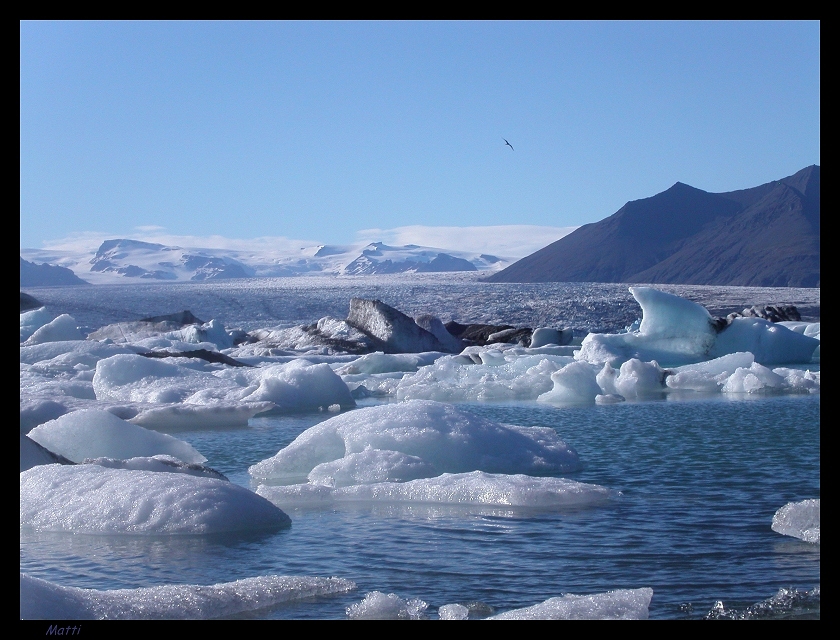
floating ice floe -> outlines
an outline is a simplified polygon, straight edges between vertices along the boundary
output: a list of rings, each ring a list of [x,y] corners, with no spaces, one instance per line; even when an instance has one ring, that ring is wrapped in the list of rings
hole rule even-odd
[[[57,620],[72,621],[98,619],[103,620],[189,620],[223,618],[310,598],[344,594],[356,589],[355,582],[337,577],[278,576],[261,576],[212,585],[165,585],[133,589],[101,590],[63,586],[22,573],[20,577],[20,620]],[[54,625],[59,629],[55,634],[60,636],[67,623]]]
[[[144,406],[142,413],[132,420],[139,424],[160,429],[243,424],[257,413],[311,411],[336,406],[341,409],[355,407],[355,402],[347,386],[326,363],[314,364],[302,359],[280,364],[246,368],[225,368],[205,363],[182,363],[182,358],[151,359],[136,355],[118,355],[98,361],[92,383],[97,399],[115,402],[128,402],[159,406],[154,407]]]
[[[397,482],[449,473],[461,473],[479,470],[491,473],[522,473],[536,475],[547,475],[576,470],[581,466],[577,452],[560,439],[553,429],[500,424],[466,412],[451,405],[429,401],[410,401],[360,409],[335,416],[308,429],[273,457],[249,467],[250,475],[259,482],[275,484],[293,484],[307,481],[325,486],[345,486],[378,482]]]
[[[624,589],[589,595],[579,595],[569,594],[559,597],[551,598],[541,603],[528,607],[509,611],[492,616],[487,619],[496,620],[630,620],[648,619],[649,608],[653,593],[652,588],[641,588],[637,589]]]
[[[784,325],[757,318],[740,317],[732,319],[731,323],[720,331],[707,310],[699,304],[649,287],[631,287],[630,291],[642,307],[643,317],[638,329],[616,334],[588,334],[575,358],[594,364],[610,363],[613,367],[633,358],[645,361],[655,360],[663,366],[677,366],[699,362],[738,352],[751,352],[755,360],[765,365],[798,363],[809,364],[820,343],[817,339],[798,331],[793,331]]]
[[[20,527],[27,530],[92,534],[167,535],[188,535],[273,530],[289,527],[292,523],[286,514],[272,503],[249,490],[224,480],[178,473],[106,467],[98,464],[60,465],[51,464],[36,466],[20,474]]]
[[[483,618],[487,620],[643,620],[649,618],[649,607],[654,592],[651,588],[623,589],[589,595],[566,595],[549,599],[533,606],[513,610]],[[415,598],[404,599],[393,593],[386,594],[377,590],[366,594],[363,600],[346,608],[347,617],[353,620],[411,620],[428,619],[428,605],[425,601]],[[470,612],[469,608],[460,604],[447,604],[438,608],[438,618],[442,620],[468,620]]]
[[[68,314],[63,314],[36,328],[24,339],[24,333],[41,321],[44,317],[38,313],[42,310],[36,310],[21,315],[21,342],[26,346],[50,342],[84,340],[84,336],[79,329],[76,320]],[[23,315],[29,316],[24,320]]]
[[[795,537],[804,541],[819,544],[820,540],[820,499],[810,499],[805,501],[787,503],[774,514],[771,526],[772,530],[783,535]]]
[[[218,350],[231,337],[217,321],[149,334],[149,322],[118,344],[76,339],[55,330],[47,341],[20,347],[21,429],[24,433],[48,416],[47,403],[65,413],[92,406],[107,409],[136,424],[162,431],[243,426],[257,414],[350,409],[358,398],[373,397],[401,400],[434,400],[443,402],[520,401],[554,404],[611,404],[628,400],[665,397],[670,392],[753,394],[819,393],[819,323],[784,321],[775,323],[756,317],[734,317],[726,324],[696,303],[649,287],[630,288],[643,310],[643,319],[617,334],[588,334],[578,346],[554,344],[545,340],[567,341],[569,332],[539,328],[532,335],[533,348],[510,344],[473,345],[454,355],[432,350],[415,353],[338,353],[343,346],[361,346],[354,332],[375,340],[344,322],[323,318],[316,326],[251,332],[256,334],[296,331],[320,339],[319,352],[282,351],[266,347],[272,340]],[[426,342],[409,339],[388,319],[400,312],[378,313],[373,302],[359,311],[368,332],[385,345],[395,331],[417,349],[429,347]],[[43,308],[21,314],[21,337],[33,335],[56,321]],[[223,358],[245,357],[244,367],[183,356],[184,352],[203,350]],[[433,316],[418,319],[431,333],[406,316],[401,323],[431,338],[442,326]],[[150,358],[140,354],[163,351],[175,356]],[[124,333],[122,325],[111,325],[111,332]],[[75,324],[66,319],[54,326]]]
[[[25,342],[36,330],[52,321],[56,317],[47,311],[45,307],[41,307],[20,313],[20,343]]]
[[[427,603],[419,599],[403,599],[393,593],[388,594],[378,591],[374,591],[366,594],[362,601],[347,607],[346,612],[347,617],[352,620],[414,620],[427,619],[426,611],[428,607]]]
[[[257,492],[282,508],[302,506],[327,506],[339,503],[362,502],[555,509],[603,504],[620,494],[607,488],[549,476],[580,469],[579,455],[551,429],[500,424],[468,413],[448,404],[429,401],[409,401],[355,410],[332,418],[308,429],[275,456],[249,467],[251,477],[258,485]]]
[[[328,506],[340,503],[361,502],[422,504],[427,505],[499,507],[525,509],[551,510],[602,505],[619,496],[618,492],[599,485],[583,483],[562,478],[529,476],[524,474],[491,474],[479,471],[454,474],[446,473],[436,477],[400,482],[382,482],[341,487],[313,483],[280,486],[260,485],[257,489],[258,494],[283,508],[306,506]]]
[[[704,620],[762,620],[820,619],[820,585],[810,590],[803,590],[792,588],[782,588],[772,597],[749,606],[744,609],[732,609],[725,607],[723,601],[717,601],[709,612],[705,615]]]
[[[188,463],[202,463],[208,460],[189,444],[170,435],[156,432],[123,420],[107,411],[95,409],[88,409],[68,413],[40,425],[29,431],[28,437],[52,452],[65,457],[74,462],[80,462],[87,458],[127,458],[168,454]]]

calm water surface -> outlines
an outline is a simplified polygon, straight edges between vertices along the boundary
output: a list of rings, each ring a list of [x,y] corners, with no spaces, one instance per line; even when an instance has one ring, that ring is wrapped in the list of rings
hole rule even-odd
[[[484,417],[520,425],[552,427],[579,452],[585,468],[563,477],[607,486],[623,493],[612,505],[554,512],[410,505],[358,505],[324,509],[289,509],[293,527],[279,533],[229,537],[118,537],[53,534],[21,534],[21,571],[65,585],[101,589],[132,588],[170,583],[211,584],[267,574],[337,576],[357,582],[357,592],[261,611],[248,617],[288,619],[345,619],[345,608],[374,590],[427,601],[431,618],[442,604],[481,601],[498,612],[531,605],[565,593],[596,593],[621,588],[652,587],[651,619],[703,618],[719,600],[728,608],[741,609],[774,596],[780,588],[812,589],[820,584],[820,546],[777,534],[770,527],[774,512],[788,502],[820,497],[820,396],[744,398],[713,398],[684,401],[665,400],[569,408],[522,404],[472,404],[460,406]],[[206,456],[210,465],[241,485],[251,486],[246,467],[273,455],[305,429],[330,416],[322,413],[287,417],[255,418],[247,428],[177,433]],[[810,613],[819,616],[819,603]]]

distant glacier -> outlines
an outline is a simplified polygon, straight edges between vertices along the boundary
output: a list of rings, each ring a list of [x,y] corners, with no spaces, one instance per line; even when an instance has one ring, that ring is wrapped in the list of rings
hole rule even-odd
[[[21,250],[21,264],[31,268],[21,267],[21,286],[47,286],[57,284],[115,284],[131,282],[197,282],[259,277],[285,277],[307,275],[377,275],[404,273],[479,272],[493,273],[513,263],[518,257],[502,257],[485,253],[452,250],[411,244],[394,246],[379,242],[301,247],[297,252],[284,251],[228,249],[173,246],[123,238],[103,241],[94,254],[30,249]],[[56,281],[55,274],[59,270],[67,276],[62,282]]]

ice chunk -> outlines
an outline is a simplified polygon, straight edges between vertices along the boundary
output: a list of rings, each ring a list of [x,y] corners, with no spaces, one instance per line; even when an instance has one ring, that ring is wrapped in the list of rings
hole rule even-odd
[[[648,619],[649,608],[653,593],[652,588],[641,588],[637,589],[621,589],[593,595],[579,595],[569,594],[559,597],[551,598],[539,604],[498,614],[487,618],[493,620],[632,620]]]
[[[28,434],[31,439],[53,452],[61,455],[75,462],[80,462],[86,458],[97,458],[102,457],[123,459],[141,456],[152,456],[158,454],[167,454],[189,463],[203,463],[207,459],[187,443],[169,435],[149,430],[121,419],[106,410],[86,409],[68,413],[32,429]]]
[[[573,330],[568,328],[562,329],[546,328],[542,327],[534,330],[531,337],[530,348],[538,348],[550,344],[563,346],[571,343],[573,336]]]
[[[819,544],[820,540],[820,499],[811,499],[798,502],[790,502],[783,506],[774,514],[771,527],[773,531],[781,534],[798,538],[804,541]]]
[[[572,362],[561,369],[551,374],[551,380],[554,385],[552,389],[536,398],[539,402],[581,404],[593,404],[597,396],[603,392],[596,380],[597,369],[586,362]]]
[[[336,404],[343,408],[355,407],[355,403],[347,386],[327,363],[313,364],[304,359],[294,360],[288,363],[249,368],[212,368],[204,371],[205,365],[192,363],[188,366],[165,360],[150,359],[135,355],[118,355],[98,361],[93,379],[93,387],[97,399],[166,404],[182,403],[222,409],[243,403],[264,412],[270,402],[275,405],[272,411],[292,412],[323,409]]]
[[[291,522],[286,514],[270,502],[245,488],[223,480],[177,473],[107,468],[97,464],[65,465],[52,464],[36,466],[20,474],[20,527],[32,530],[94,534],[155,534],[186,535],[278,529],[290,526]]]
[[[24,344],[28,346],[48,342],[65,341],[84,340],[84,336],[78,328],[76,320],[68,314],[63,314],[34,331],[26,340]]]
[[[469,413],[448,404],[417,400],[364,408],[336,416],[306,430],[289,445],[272,457],[248,468],[251,476],[259,481],[288,484],[300,482],[318,465],[331,462],[369,449],[397,452],[418,458],[433,466],[435,474],[482,470],[491,473],[523,473],[545,475],[578,469],[580,464],[578,454],[562,440],[553,429],[500,424]],[[395,464],[403,465],[406,458],[394,458]]]
[[[572,356],[520,353],[512,349],[501,350],[494,347],[468,347],[461,356],[445,356],[437,360],[431,365],[423,367],[415,373],[404,376],[393,392],[399,400],[425,399],[449,402],[496,400],[535,400],[540,394],[550,391],[552,387],[551,374],[575,360]]]
[[[411,599],[405,600],[393,593],[387,594],[378,591],[368,592],[362,601],[351,606],[346,609],[347,617],[354,620],[414,620],[426,618],[425,612],[428,606],[426,602],[418,599]]]
[[[655,360],[669,366],[685,364],[706,359],[709,351],[714,344],[717,335],[713,319],[706,309],[700,305],[680,297],[647,287],[630,287],[630,291],[642,307],[643,317],[638,330],[615,334],[590,334],[585,337],[575,358],[595,364],[607,362],[615,367],[632,358],[648,361]]]
[[[20,314],[20,342],[22,343],[28,339],[36,330],[54,320],[54,315],[48,312],[43,306]]]
[[[662,393],[665,389],[665,371],[654,361],[646,362],[633,358],[621,364],[618,375],[613,383],[617,394],[627,398],[641,398]]]
[[[525,509],[548,510],[596,506],[604,504],[617,497],[619,493],[602,486],[553,477],[537,477],[520,474],[490,474],[478,471],[468,473],[450,474],[404,482],[388,482],[333,488],[321,485],[259,486],[256,492],[282,508],[302,506],[328,506],[336,503],[357,502],[410,503],[473,507],[477,506],[510,507]]]
[[[740,352],[726,355],[705,362],[677,367],[667,376],[665,382],[667,387],[672,389],[702,391],[719,391],[729,377],[739,368],[748,368],[754,363],[754,356],[750,353]]]
[[[440,620],[467,620],[469,617],[469,608],[463,605],[454,603],[441,606],[438,610],[438,615]]]
[[[20,619],[60,620],[71,621],[94,619],[123,620],[157,619],[208,619],[232,616],[302,599],[346,593],[356,589],[355,583],[347,579],[298,576],[261,576],[212,585],[165,585],[133,589],[101,590],[62,586],[20,573]]]
[[[450,333],[439,318],[430,314],[424,314],[419,316],[415,317],[415,323],[420,327],[435,336],[446,351],[454,353],[459,353],[465,346],[464,342]]]
[[[725,382],[720,390],[725,393],[752,393],[770,391],[781,388],[785,384],[785,379],[768,368],[755,361],[749,368],[738,368]]]
[[[317,465],[307,476],[310,483],[336,487],[383,482],[402,482],[432,476],[436,471],[434,465],[418,457],[394,451],[384,451],[368,448],[361,452],[348,454],[337,460]]]
[[[809,363],[820,344],[818,339],[793,331],[780,323],[773,323],[763,319],[747,317],[738,317],[717,336],[715,343],[709,353],[709,357],[716,357],[730,353],[741,352],[751,352],[757,362],[765,365],[799,363]]]

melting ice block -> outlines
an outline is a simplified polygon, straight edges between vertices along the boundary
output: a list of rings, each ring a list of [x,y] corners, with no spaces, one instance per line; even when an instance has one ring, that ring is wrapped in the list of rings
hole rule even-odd
[[[648,361],[655,360],[664,365],[684,364],[703,360],[714,343],[717,334],[712,317],[704,307],[686,299],[648,287],[630,287],[630,291],[642,308],[643,317],[638,330],[615,334],[590,334],[585,337],[575,358],[595,364],[609,363],[614,367],[632,358]]]
[[[689,364],[740,352],[751,352],[756,361],[765,365],[774,364],[809,363],[819,345],[819,340],[780,324],[757,318],[745,317],[735,318],[732,323],[719,332],[713,319],[704,307],[686,299],[648,287],[630,287],[630,291],[642,307],[643,317],[637,330],[614,334],[590,334],[584,338],[575,358],[594,364],[608,363],[614,366],[633,358],[645,361],[656,360],[660,365],[669,367]]]
[[[534,475],[547,475],[579,469],[580,462],[577,452],[560,439],[554,429],[506,425],[488,420],[444,403],[421,400],[415,400],[360,409],[336,416],[308,429],[273,457],[251,466],[248,471],[255,480],[275,484],[293,484],[307,481],[310,475],[322,484],[329,484],[327,475],[345,485],[408,479],[406,472],[417,478],[417,473],[430,477],[445,473],[460,473],[478,470],[494,473],[518,473]],[[362,456],[366,464],[359,464]]]
[[[342,594],[353,590],[357,587],[352,581],[333,577],[328,578],[301,576],[261,576],[212,585],[165,585],[133,589],[101,590],[63,586],[22,573],[20,577],[20,620],[61,620],[118,619],[129,620],[152,619],[210,619],[235,615],[307,598]]]
[[[152,431],[121,419],[106,410],[86,409],[65,414],[32,429],[28,434],[31,439],[54,453],[59,454],[74,462],[80,462],[85,459],[102,457],[123,459],[141,456],[153,456],[159,454],[168,454],[188,463],[204,463],[207,459],[186,442],[165,434]]]
[[[809,363],[820,344],[818,339],[790,329],[779,323],[773,323],[760,318],[737,317],[718,335],[714,345],[709,352],[709,357],[718,357],[729,353],[742,352],[749,352],[753,354],[756,361],[763,365],[805,363]]]
[[[279,486],[260,485],[256,492],[283,508],[302,506],[324,506],[344,502],[410,503],[415,504],[480,507],[512,507],[520,509],[554,510],[602,505],[621,494],[606,487],[553,477],[537,477],[521,474],[491,474],[480,471],[466,473],[448,474],[404,482],[383,482],[336,488],[324,485],[306,484]]]
[[[648,619],[649,608],[653,593],[652,588],[640,588],[638,589],[624,589],[589,595],[580,595],[568,594],[564,596],[552,598],[533,606],[509,611],[487,618],[494,620],[631,620]]]
[[[34,345],[48,342],[84,340],[84,337],[78,327],[76,320],[71,316],[67,314],[63,314],[36,329],[25,341],[25,345]],[[21,332],[22,337],[25,329],[22,321]]]
[[[207,408],[206,415],[217,409],[220,413],[220,422],[224,423],[227,418],[241,419],[243,412],[229,409],[245,405],[262,412],[273,403],[272,411],[284,412],[307,411],[337,405],[341,408],[352,408],[356,405],[347,386],[327,363],[313,364],[303,359],[280,364],[249,368],[226,368],[203,370],[204,365],[185,365],[133,355],[118,355],[98,361],[92,384],[98,400],[170,404],[182,403],[193,407],[202,406]],[[190,411],[183,411],[180,416],[172,415],[173,419],[190,422]],[[159,423],[158,417],[148,419]]]
[[[67,465],[51,464],[34,467],[20,474],[20,528],[38,531],[68,532],[91,534],[123,534],[188,535],[265,530],[274,530],[290,526],[291,521],[285,513],[270,502],[251,491],[228,481],[179,473],[109,468],[97,464]]]
[[[417,620],[426,618],[425,612],[428,607],[427,603],[419,599],[403,599],[393,593],[387,594],[378,591],[368,592],[362,601],[354,604],[346,609],[347,617],[354,620]]]
[[[798,502],[790,502],[779,509],[774,515],[771,526],[772,530],[783,535],[795,537],[807,542],[820,544],[820,499],[811,499]]]

